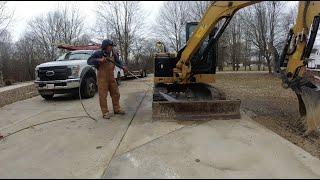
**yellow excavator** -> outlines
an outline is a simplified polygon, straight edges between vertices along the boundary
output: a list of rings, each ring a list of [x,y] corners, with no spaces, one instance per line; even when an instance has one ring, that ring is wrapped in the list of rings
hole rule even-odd
[[[227,119],[240,117],[240,100],[227,99],[224,93],[212,85],[215,81],[216,66],[217,60],[217,42],[235,13],[239,10],[246,7],[261,1],[214,1],[208,8],[199,22],[186,23],[186,44],[178,53],[173,53],[167,52],[165,45],[160,42],[156,43],[159,50],[155,55],[153,103],[153,118],[168,118],[193,120],[211,118],[220,118]],[[300,114],[309,118],[320,118],[320,109],[316,109],[319,105],[319,83],[306,74],[308,60],[315,41],[320,19],[320,2],[314,1],[299,1],[298,13],[294,27],[290,29],[287,37],[286,44],[280,57],[281,79],[283,83],[283,88],[290,88],[296,92],[298,98]],[[305,102],[307,98],[303,98],[304,87],[311,92],[311,102]]]

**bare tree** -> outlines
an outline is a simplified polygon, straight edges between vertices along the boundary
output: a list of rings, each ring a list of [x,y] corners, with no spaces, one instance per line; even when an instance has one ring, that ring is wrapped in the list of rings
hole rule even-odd
[[[263,57],[266,61],[268,66],[269,73],[272,73],[271,62],[271,54],[267,50],[267,45],[269,41],[273,46],[277,47],[282,43],[281,38],[283,35],[281,28],[281,21],[282,13],[285,3],[286,2],[274,1],[269,1],[253,5],[254,6],[246,8],[241,15],[242,21],[249,30],[251,38],[253,46],[258,50],[258,58],[260,63],[262,63]]]
[[[41,51],[37,51],[37,45],[33,43],[32,39],[26,37],[25,35],[24,38],[20,38],[18,42],[14,43],[12,42],[11,37],[9,32],[6,32],[6,38],[2,38],[2,40],[0,43],[0,53],[1,65],[3,68],[3,78],[6,84],[10,84],[16,81],[23,81],[30,80],[34,79],[34,68],[37,64],[37,63],[40,58],[36,55],[41,55]]]
[[[148,69],[149,71],[153,70],[154,56],[155,51],[156,53],[156,47],[155,45],[157,41],[155,39],[149,38],[148,39],[144,38],[140,38],[139,41],[135,41],[135,42],[133,45],[133,53],[132,51],[133,57],[133,61],[128,65],[131,67],[135,69],[137,68],[141,68]]]
[[[159,15],[157,19],[156,31],[157,37],[158,38],[162,40],[164,42],[170,45],[169,47],[178,52],[185,42],[185,26],[186,24],[190,19],[189,9],[188,11],[189,6],[188,2],[184,1],[166,1],[160,9]]]
[[[223,61],[219,59],[218,62],[219,70],[222,70],[223,63],[226,62],[230,62],[228,63],[232,65],[233,70],[239,70],[239,64],[244,61],[244,53],[243,48],[244,50],[243,34],[245,30],[243,29],[242,24],[239,17],[239,14],[235,14],[233,18],[223,34],[219,41],[219,49],[220,53],[219,58],[223,58]]]
[[[83,30],[84,17],[80,15],[80,12],[78,6],[70,4],[72,5],[72,8],[65,6],[64,9],[61,10],[60,19],[58,27],[58,31],[62,37],[59,37],[64,43],[73,44],[76,39],[82,34]]]
[[[207,9],[211,4],[214,1],[188,1],[188,9],[191,22],[192,21],[200,21],[200,20],[203,16]]]
[[[224,66],[227,62],[229,58],[230,54],[228,50],[229,44],[228,42],[229,38],[229,32],[227,31],[225,31],[219,39],[218,42],[218,53],[217,66],[219,71],[223,71],[224,70]]]
[[[137,38],[138,39],[141,35],[144,23],[143,18],[144,20],[143,11],[140,2],[136,1],[103,1],[98,3],[97,11],[96,12],[97,18],[97,22],[96,24],[98,32],[103,38],[109,38],[114,40],[119,46],[120,52],[126,63],[128,63],[131,50],[131,46]]]
[[[8,27],[11,22],[12,18],[13,18],[14,12],[9,12],[7,6],[7,1],[0,1],[0,38],[2,34],[2,33],[7,30]]]
[[[10,71],[11,71],[9,66],[10,64],[11,56],[12,52],[12,48],[11,46],[12,44],[11,39],[11,35],[7,30],[3,30],[2,33],[0,41],[0,71],[2,71],[3,78],[2,76],[2,78],[6,80],[7,79],[11,78],[10,75]]]
[[[32,38],[34,44],[36,44],[43,48],[41,50],[39,53],[43,53],[46,61],[54,59],[57,55],[58,50],[55,45],[60,43],[73,44],[78,37],[82,34],[83,22],[83,17],[81,17],[79,10],[74,6],[70,8],[66,6],[63,10],[59,9],[48,13],[44,16],[39,16],[32,20],[28,24],[28,28],[27,32],[28,36]]]
[[[8,28],[10,24],[14,14],[14,11],[10,12],[7,7],[7,1],[0,1],[0,85],[3,84],[3,80],[7,74],[5,71],[7,70],[5,67],[7,62],[4,61],[8,61],[8,50],[9,52],[8,46],[10,45],[11,41],[10,33],[8,32]]]
[[[251,44],[252,40],[251,39],[249,30],[246,28],[244,28],[244,35],[243,33],[244,37],[243,36],[244,40],[244,44],[243,53],[244,53],[243,64],[246,71],[248,66],[249,70],[251,70],[251,62],[252,46],[252,42]]]
[[[296,5],[290,8],[289,11],[282,14],[281,29],[283,33],[282,34],[281,43],[276,47],[278,51],[283,49],[281,49],[284,45],[286,40],[286,36],[289,32],[290,28],[294,27],[295,19],[297,16],[298,8],[298,4],[296,4]]]
[[[77,45],[87,45],[91,43],[92,43],[92,36],[88,34],[84,34],[82,35],[78,38],[74,40],[74,44]]]
[[[293,28],[293,26],[295,22],[296,16],[297,18],[298,6],[298,2],[297,4],[291,7],[289,7],[289,11],[288,12],[284,12],[282,15],[282,17],[283,21],[281,23],[284,31],[287,32],[289,31],[292,26]]]
[[[42,63],[44,56],[40,53],[42,49],[41,45],[36,43],[33,43],[35,39],[35,37],[30,34],[25,34],[15,45],[16,52],[16,56],[15,57],[16,61],[22,61],[24,67],[22,71],[21,69],[19,72],[24,74],[24,79],[22,80],[33,80],[34,78],[34,72],[35,66],[41,63]]]

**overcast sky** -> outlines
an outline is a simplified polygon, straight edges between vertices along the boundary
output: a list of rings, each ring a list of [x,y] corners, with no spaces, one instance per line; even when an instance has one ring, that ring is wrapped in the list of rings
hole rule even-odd
[[[14,20],[10,28],[14,41],[18,40],[19,38],[25,30],[28,21],[34,17],[42,14],[46,14],[49,11],[53,10],[58,7],[64,6],[66,3],[79,5],[80,11],[84,16],[86,21],[85,26],[90,28],[94,26],[95,20],[95,8],[97,4],[97,1],[56,1],[8,1],[8,5],[9,9],[15,11]],[[155,19],[158,13],[159,9],[163,3],[163,1],[141,1],[142,6],[147,14],[146,24],[151,24]],[[293,6],[299,2],[289,2]]]
[[[11,26],[10,30],[12,34],[14,41],[18,40],[20,36],[25,30],[28,21],[34,17],[42,14],[46,14],[49,11],[53,10],[58,7],[60,7],[68,3],[72,4],[75,3],[79,6],[81,12],[85,17],[86,27],[93,27],[95,20],[95,8],[98,1],[79,1],[75,2],[69,1],[8,1],[8,5],[9,9],[15,11],[14,20]],[[148,15],[146,22],[150,24],[155,18],[157,14],[159,8],[164,1],[142,1],[141,3],[143,8]]]

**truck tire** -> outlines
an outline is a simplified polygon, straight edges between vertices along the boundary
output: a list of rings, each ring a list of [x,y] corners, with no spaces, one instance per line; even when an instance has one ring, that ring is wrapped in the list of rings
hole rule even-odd
[[[117,76],[116,80],[118,87],[121,83],[121,75],[119,71],[117,74]]]
[[[55,94],[41,94],[40,92],[41,97],[45,99],[46,100],[52,100],[54,95]]]
[[[94,97],[95,94],[97,90],[96,81],[93,77],[86,77],[82,83],[81,92],[81,96],[84,98],[90,98]]]

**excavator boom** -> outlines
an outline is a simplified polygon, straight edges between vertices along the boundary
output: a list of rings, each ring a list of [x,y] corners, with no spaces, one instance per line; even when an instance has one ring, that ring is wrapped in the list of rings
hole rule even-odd
[[[258,1],[214,1],[207,10],[204,15],[201,19],[191,38],[189,39],[185,48],[183,51],[180,59],[176,65],[179,75],[179,79],[181,82],[188,83],[188,78],[190,74],[191,70],[190,58],[196,53],[205,39],[218,23],[220,21],[224,18],[231,18],[238,10],[251,5],[260,2]],[[222,34],[226,26],[220,30]],[[219,37],[213,37],[217,40]]]

